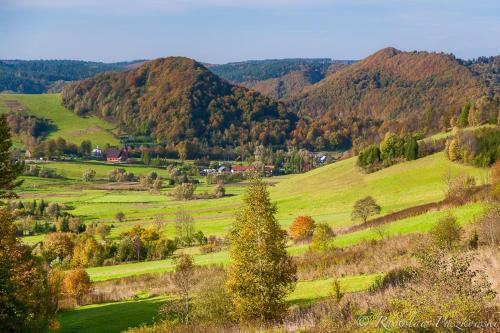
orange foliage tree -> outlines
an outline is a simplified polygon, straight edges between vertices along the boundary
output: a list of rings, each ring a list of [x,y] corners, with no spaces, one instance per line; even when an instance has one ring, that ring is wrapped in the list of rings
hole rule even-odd
[[[309,239],[312,235],[316,226],[315,222],[312,217],[308,216],[298,216],[293,222],[289,230],[289,234],[292,239],[296,242]]]
[[[75,299],[77,305],[81,304],[83,297],[87,294],[92,290],[92,286],[90,278],[88,274],[85,270],[81,268],[77,268],[72,270],[67,273],[64,279],[64,290],[67,295]]]

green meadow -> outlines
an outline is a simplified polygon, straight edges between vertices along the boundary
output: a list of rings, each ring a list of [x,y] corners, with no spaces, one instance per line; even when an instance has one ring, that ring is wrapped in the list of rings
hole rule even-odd
[[[126,301],[82,306],[72,310],[62,312],[59,316],[61,327],[61,333],[89,333],[93,332],[114,333],[118,333],[131,327],[136,327],[145,324],[152,324],[158,316],[158,311],[161,305],[169,299],[165,296],[155,297]],[[292,305],[304,306],[320,299],[333,295],[333,279],[322,279],[316,280],[299,281],[296,286],[295,290],[289,295],[288,302]],[[373,283],[380,274],[371,274],[369,275],[347,276],[338,279],[341,290],[344,293],[358,292],[367,290]]]
[[[278,204],[277,218],[284,228],[288,227],[297,215],[311,215],[316,221],[327,223],[335,228],[350,226],[354,224],[350,217],[353,203],[357,200],[368,195],[373,196],[381,206],[383,215],[406,208],[443,199],[445,195],[446,185],[443,180],[444,175],[448,173],[454,175],[465,173],[474,176],[479,184],[488,182],[490,170],[471,167],[448,161],[441,152],[415,161],[402,163],[371,174],[364,174],[355,165],[356,159],[352,158],[328,165],[304,174],[269,178],[271,199]],[[88,222],[103,222],[115,225],[110,236],[116,239],[122,233],[137,224],[146,225],[151,224],[155,218],[159,217],[164,221],[166,236],[173,237],[173,220],[179,208],[188,211],[195,219],[198,228],[208,235],[222,236],[226,234],[237,210],[241,204],[245,187],[244,183],[226,185],[227,196],[223,198],[185,201],[177,201],[167,194],[173,189],[167,187],[159,194],[152,194],[146,191],[132,191],[109,188],[104,181],[85,183],[81,181],[81,173],[88,168],[98,169],[98,177],[104,179],[109,171],[117,166],[102,163],[82,164],[71,162],[56,162],[46,164],[62,174],[66,175],[67,179],[44,179],[33,177],[23,177],[24,181],[20,193],[22,200],[42,199],[66,204],[74,215],[82,216]],[[155,170],[162,176],[167,177],[166,171],[147,167],[120,165],[137,176]],[[197,193],[211,192],[214,188],[205,184],[203,179],[197,189]],[[115,213],[122,211],[127,219],[120,224],[114,220]]]
[[[94,145],[99,145],[103,147],[108,143],[112,145],[118,145],[119,141],[112,132],[117,126],[93,116],[85,117],[80,117],[75,114],[61,105],[61,94],[42,94],[38,95],[26,94],[0,94],[0,113],[9,111],[4,101],[17,101],[28,109],[28,114],[43,118],[51,119],[57,129],[48,135],[47,139],[54,139],[61,137],[70,142],[78,144],[85,140],[91,140]]]

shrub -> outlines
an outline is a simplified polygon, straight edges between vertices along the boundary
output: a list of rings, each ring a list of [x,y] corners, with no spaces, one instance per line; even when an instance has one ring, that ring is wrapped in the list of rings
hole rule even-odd
[[[402,289],[398,296],[391,300],[388,317],[388,322],[396,323],[401,321],[408,322],[408,318],[414,323],[423,323],[431,326],[423,328],[419,326],[413,326],[405,327],[405,332],[455,332],[460,330],[475,331],[473,326],[467,326],[471,323],[487,323],[492,319],[496,310],[490,303],[494,293],[483,272],[471,269],[472,256],[462,254],[454,254],[450,257],[446,250],[426,250],[419,257],[421,264],[415,275],[415,279],[411,287]],[[460,328],[454,325],[465,325]],[[440,325],[436,326],[440,320]]]
[[[331,228],[327,224],[321,223],[317,224],[314,230],[310,247],[316,251],[323,251],[329,249],[333,247],[332,241],[335,235]]]
[[[433,239],[437,246],[445,248],[450,249],[457,243],[460,241],[462,233],[462,229],[458,223],[456,217],[449,215],[438,220],[436,225],[431,229],[430,233]]]
[[[479,241],[483,243],[487,244],[491,246],[500,246],[500,204],[495,204],[487,210],[485,214],[481,217],[477,223]]]
[[[449,178],[445,180],[448,184],[447,197],[460,203],[464,203],[468,201],[473,193],[476,186],[476,182],[474,177],[464,174],[462,174],[454,178],[450,179]]]
[[[299,216],[295,218],[290,227],[289,232],[290,237],[296,242],[310,239],[312,236],[316,225],[314,220],[309,216]]]
[[[178,185],[174,188],[172,192],[172,196],[177,200],[189,200],[193,199],[194,192],[195,190],[195,186],[191,183],[183,183]]]
[[[410,267],[403,268],[399,268],[393,269],[383,276],[378,277],[373,284],[369,289],[372,292],[381,291],[379,290],[384,290],[390,287],[402,287],[411,282],[414,278],[416,273],[414,269]]]
[[[94,180],[96,175],[96,171],[92,169],[87,169],[83,172],[83,176],[82,177],[84,181],[89,182]]]
[[[225,284],[226,276],[223,270],[219,271],[211,272],[211,274],[202,280],[198,288],[196,297],[193,300],[192,308],[193,308],[192,314],[195,321],[206,323],[213,323],[222,324],[230,321],[230,315],[232,311],[232,301],[224,285]]]
[[[214,195],[216,198],[220,198],[225,196],[225,188],[223,184],[219,183],[214,188]]]
[[[125,219],[125,214],[123,212],[119,212],[115,214],[115,219],[119,222],[123,222]]]

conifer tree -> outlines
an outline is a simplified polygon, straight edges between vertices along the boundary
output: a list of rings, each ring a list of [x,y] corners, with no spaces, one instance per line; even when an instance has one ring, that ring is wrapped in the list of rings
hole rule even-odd
[[[254,179],[249,186],[242,209],[238,214],[229,236],[230,240],[230,263],[226,285],[233,302],[235,317],[240,320],[268,320],[277,319],[283,316],[286,310],[285,297],[294,289],[296,280],[296,267],[286,250],[286,232],[281,229],[275,217],[276,205],[271,202],[266,186],[260,179]]]
[[[1,115],[0,118],[0,204],[2,199],[15,197],[14,188],[18,186],[21,182],[15,179],[21,174],[23,165],[12,160],[11,153],[12,142],[11,141],[10,131],[6,120],[5,115]]]

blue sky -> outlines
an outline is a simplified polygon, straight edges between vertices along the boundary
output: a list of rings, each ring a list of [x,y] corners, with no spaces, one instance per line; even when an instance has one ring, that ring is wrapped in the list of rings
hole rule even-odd
[[[500,0],[494,0],[309,0],[11,0],[0,0],[0,59],[78,59],[110,62],[137,59],[149,59],[172,55],[184,55],[204,62],[219,63],[251,59],[302,57],[326,57],[338,59],[360,59],[388,45],[404,50],[425,50],[453,53],[462,59],[500,54]]]

